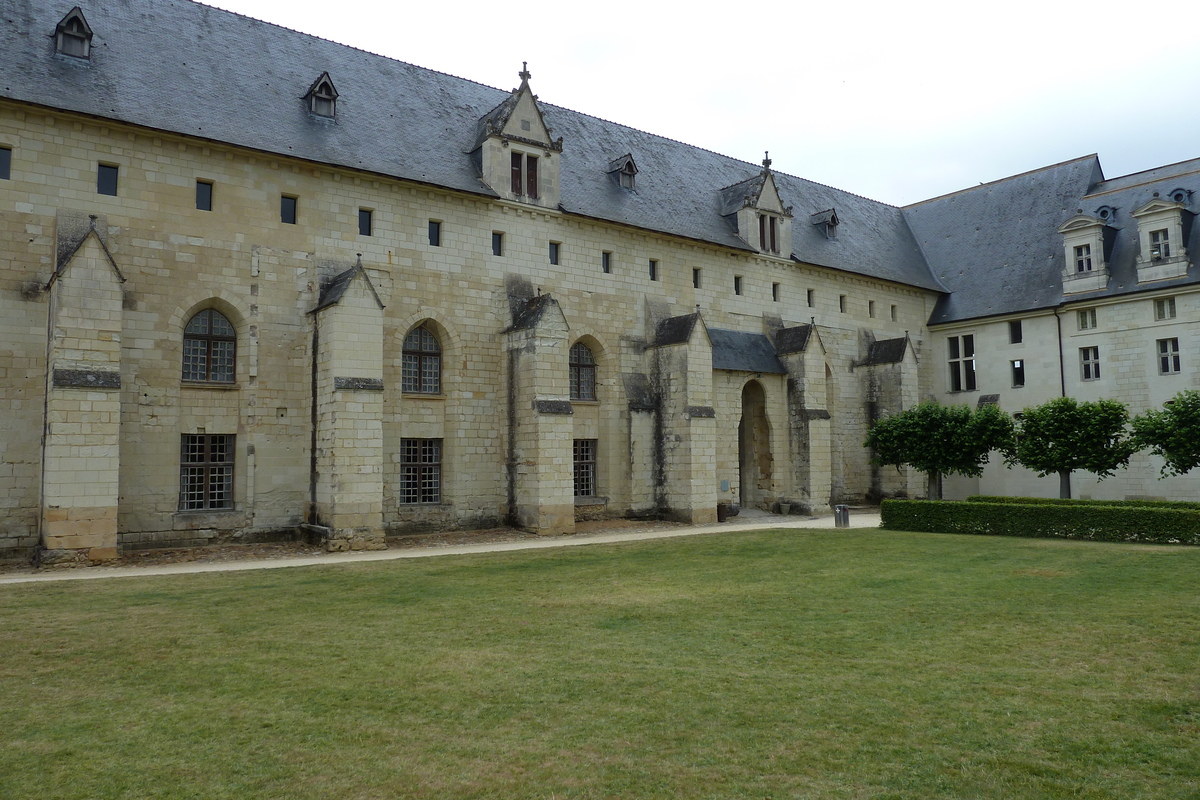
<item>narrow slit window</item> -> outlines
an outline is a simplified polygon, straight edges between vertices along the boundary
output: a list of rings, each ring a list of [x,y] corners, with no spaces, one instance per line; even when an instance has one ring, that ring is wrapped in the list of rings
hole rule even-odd
[[[358,211],[358,234],[364,236],[373,236],[373,211],[369,209],[361,208]]]
[[[196,183],[196,210],[211,211],[213,206],[213,182],[198,180]]]
[[[294,196],[282,195],[280,207],[281,222],[285,224],[296,224],[297,220],[298,198]]]
[[[9,180],[11,175],[11,162],[12,152],[11,148],[5,147],[0,147],[0,180]]]
[[[659,274],[658,270],[659,262],[654,259],[649,259],[648,264],[648,269],[649,279],[652,281],[659,281]]]

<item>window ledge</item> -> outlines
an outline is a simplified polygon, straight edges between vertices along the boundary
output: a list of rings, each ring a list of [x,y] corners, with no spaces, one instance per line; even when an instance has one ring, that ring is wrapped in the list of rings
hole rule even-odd
[[[185,380],[181,380],[181,387],[187,388],[204,389],[221,390],[228,391],[240,389],[239,383],[235,382],[199,381]]]
[[[603,496],[574,496],[574,506],[597,506],[606,505],[608,501],[608,498]]]
[[[413,392],[402,392],[401,397],[404,399],[427,400],[436,401],[445,401],[448,397],[444,394],[440,393],[436,394]]]
[[[577,398],[572,398],[570,402],[573,404],[577,404],[587,406],[599,406],[600,402],[594,399],[590,400],[579,399]]]

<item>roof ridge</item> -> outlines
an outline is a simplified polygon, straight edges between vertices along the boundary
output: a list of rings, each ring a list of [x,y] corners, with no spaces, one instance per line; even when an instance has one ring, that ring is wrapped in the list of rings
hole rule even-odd
[[[900,207],[903,211],[922,205],[954,196],[996,185],[1038,173],[1043,172],[1090,159],[1100,160],[1097,152],[1086,155],[1043,166],[994,180],[981,183],[977,185],[912,203]]]

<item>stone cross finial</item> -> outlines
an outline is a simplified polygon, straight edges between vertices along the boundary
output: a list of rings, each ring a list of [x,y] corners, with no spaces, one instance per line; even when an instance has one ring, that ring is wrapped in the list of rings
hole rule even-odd
[[[527,62],[523,61],[523,66],[522,70],[519,74],[523,84],[527,84],[531,77],[531,73],[527,70]]]
[[[772,161],[769,157],[769,151],[764,151],[764,159],[762,163],[765,171],[769,171],[772,163]]]

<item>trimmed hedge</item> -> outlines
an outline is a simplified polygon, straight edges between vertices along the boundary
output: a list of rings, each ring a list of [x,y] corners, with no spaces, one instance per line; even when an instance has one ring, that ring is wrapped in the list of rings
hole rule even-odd
[[[1200,545],[1200,510],[1184,508],[1139,507],[1104,505],[1083,505],[964,502],[888,499],[881,504],[882,527],[890,530],[1071,539],[1098,541]]]
[[[1009,504],[1050,505],[1086,505],[1119,506],[1151,508],[1168,508],[1200,510],[1200,502],[1156,500],[1093,500],[1025,497],[987,496],[968,496],[965,502],[979,502],[986,503]]]

